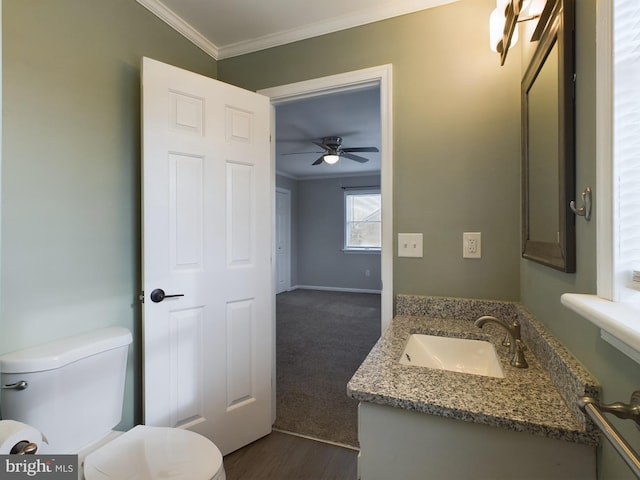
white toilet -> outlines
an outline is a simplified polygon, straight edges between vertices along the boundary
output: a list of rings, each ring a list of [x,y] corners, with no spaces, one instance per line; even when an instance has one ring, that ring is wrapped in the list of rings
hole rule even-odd
[[[113,327],[66,338],[0,356],[2,395],[0,401],[0,410],[4,419],[16,420],[35,427],[47,437],[48,443],[40,446],[38,453],[78,454],[81,465],[80,477],[87,480],[122,479],[127,478],[146,479],[173,478],[187,480],[222,480],[226,479],[221,452],[211,441],[197,433],[177,428],[137,426],[125,433],[112,430],[121,420],[128,348],[132,340],[131,332],[124,327]]]

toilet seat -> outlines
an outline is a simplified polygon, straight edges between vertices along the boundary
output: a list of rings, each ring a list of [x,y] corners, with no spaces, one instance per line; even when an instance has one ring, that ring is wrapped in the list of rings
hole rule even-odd
[[[143,426],[139,425],[98,449],[87,456],[84,463],[84,475],[86,480],[129,479],[151,480],[161,478],[169,478],[199,480],[224,480],[223,458],[217,447],[205,437],[191,431],[174,428]]]

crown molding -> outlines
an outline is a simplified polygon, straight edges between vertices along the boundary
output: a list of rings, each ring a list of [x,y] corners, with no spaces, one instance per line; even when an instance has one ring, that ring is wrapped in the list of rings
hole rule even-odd
[[[329,173],[323,174],[297,175],[286,172],[280,170],[276,170],[276,175],[296,181],[308,181],[341,178],[363,177],[374,176],[380,176],[380,170],[376,170],[360,172],[338,173],[333,174]]]
[[[296,176],[287,172],[280,170],[277,169],[275,170],[276,176],[279,176],[287,178],[293,180],[298,180],[300,179]]]
[[[302,175],[295,178],[299,181],[309,181],[342,178],[364,177],[373,176],[380,176],[380,170],[376,170],[374,171],[361,172],[339,173],[331,174],[331,173],[316,175]]]
[[[141,5],[146,8],[155,15],[201,49],[215,60],[219,60],[219,48],[205,37],[188,23],[158,0],[135,0]]]
[[[399,4],[395,2],[391,2],[383,6],[325,21],[313,23],[300,27],[222,46],[217,46],[159,0],[135,0],[200,48],[216,60],[220,60],[286,44],[359,26],[455,2],[460,0],[415,0]]]
[[[241,55],[298,41],[352,28],[442,5],[455,2],[460,0],[414,0],[410,2],[403,2],[401,6],[397,3],[390,3],[381,7],[346,15],[325,21],[308,24],[300,27],[264,36],[219,47],[219,59],[223,59]]]

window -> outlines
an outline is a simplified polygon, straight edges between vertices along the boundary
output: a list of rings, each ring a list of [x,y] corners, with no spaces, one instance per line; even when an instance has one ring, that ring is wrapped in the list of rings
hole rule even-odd
[[[345,238],[344,251],[380,251],[381,247],[381,197],[379,188],[373,189],[345,189]]]
[[[633,282],[633,270],[640,271],[640,38],[638,34],[638,24],[640,24],[640,3],[636,0],[615,0],[613,18],[614,25],[613,44],[613,173],[613,276],[612,295],[606,295],[612,301],[635,301],[640,295],[640,281]]]
[[[562,296],[562,303],[601,327],[602,338],[640,363],[640,281],[634,281],[634,271],[640,271],[640,39],[637,28],[640,21],[640,3],[636,0],[597,0],[597,178],[597,295],[566,294]]]

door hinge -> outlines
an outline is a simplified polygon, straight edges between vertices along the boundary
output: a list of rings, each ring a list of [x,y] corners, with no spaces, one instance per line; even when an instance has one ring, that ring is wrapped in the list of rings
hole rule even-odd
[[[141,303],[144,303],[145,299],[144,301],[144,291],[143,291],[139,294],[138,298]]]

